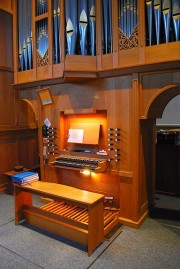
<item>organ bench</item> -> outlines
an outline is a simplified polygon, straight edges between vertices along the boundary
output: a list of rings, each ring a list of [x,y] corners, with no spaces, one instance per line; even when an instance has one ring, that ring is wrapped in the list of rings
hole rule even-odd
[[[18,225],[20,221],[24,220],[28,223],[35,226],[51,232],[79,243],[83,245],[87,246],[89,257],[96,247],[103,242],[105,236],[118,222],[118,212],[104,209],[103,205],[104,197],[103,195],[91,192],[60,184],[38,181],[36,182],[32,182],[31,185],[14,185],[15,211],[15,224]],[[32,193],[49,199],[49,203],[42,205],[40,207],[33,205]]]

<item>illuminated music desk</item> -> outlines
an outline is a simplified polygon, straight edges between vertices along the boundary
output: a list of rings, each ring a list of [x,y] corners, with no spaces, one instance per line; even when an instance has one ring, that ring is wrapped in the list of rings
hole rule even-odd
[[[104,240],[104,236],[118,223],[118,216],[117,212],[108,212],[104,213],[103,203],[104,197],[103,195],[60,184],[38,181],[33,183],[30,185],[14,185],[15,209],[15,224],[18,225],[20,221],[25,220],[26,222],[35,226],[75,241],[83,245],[87,246],[89,257],[95,248]],[[32,194],[35,194],[45,198],[50,198],[50,202],[40,207],[34,206],[33,203]]]

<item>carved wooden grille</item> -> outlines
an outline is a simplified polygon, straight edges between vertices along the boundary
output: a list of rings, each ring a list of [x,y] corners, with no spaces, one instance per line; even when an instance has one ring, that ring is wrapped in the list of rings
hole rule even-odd
[[[119,37],[118,40],[119,46],[119,50],[125,50],[133,48],[138,46],[138,26],[136,26],[130,37],[128,37],[124,34],[120,28],[118,28],[119,30],[119,35],[118,33]]]
[[[48,49],[43,57],[42,57],[38,50],[37,51],[37,66],[40,67],[48,65],[49,59],[49,52]]]

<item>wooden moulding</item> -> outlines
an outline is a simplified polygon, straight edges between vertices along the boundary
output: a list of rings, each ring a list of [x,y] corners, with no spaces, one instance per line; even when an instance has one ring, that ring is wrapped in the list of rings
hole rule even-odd
[[[67,109],[64,111],[64,115],[73,115],[80,114],[84,115],[85,114],[89,114],[93,113],[94,114],[96,113],[96,109],[94,108],[89,108],[85,109]]]

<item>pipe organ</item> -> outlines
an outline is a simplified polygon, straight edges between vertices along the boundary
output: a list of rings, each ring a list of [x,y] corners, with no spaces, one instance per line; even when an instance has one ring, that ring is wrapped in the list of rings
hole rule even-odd
[[[58,133],[58,138],[50,143],[39,131],[41,174],[44,181],[50,181],[104,194],[108,197],[113,197],[115,205],[120,206],[120,218],[123,223],[129,223],[136,226],[145,218],[148,212],[148,206],[153,204],[153,198],[150,192],[154,187],[152,180],[154,180],[154,135],[154,118],[159,117],[168,101],[179,93],[180,28],[180,0],[47,0],[13,0],[14,15],[13,28],[15,34],[13,38],[14,50],[14,88],[18,90],[19,98],[32,100],[32,105],[38,117],[38,129],[42,127],[44,119],[48,118]],[[86,137],[91,138],[96,137],[94,131],[88,133],[82,123],[88,126],[99,123],[98,130],[97,142],[87,142]],[[49,87],[52,95],[51,102],[45,103],[50,98],[45,95],[45,102],[41,102],[40,91]],[[79,129],[81,134],[75,142],[71,137],[73,129]],[[87,178],[81,171],[85,168],[90,168],[91,172]],[[46,153],[48,162],[44,161]],[[47,150],[44,155],[44,145]]]
[[[94,0],[54,0],[50,1],[44,0],[16,0],[17,19],[18,57],[17,71],[20,72],[46,66],[60,64],[66,56],[70,55],[89,56],[96,56],[97,54],[102,56],[113,54],[118,43],[118,51],[128,50],[139,46],[139,39],[144,40],[146,46],[158,45],[163,43],[176,42],[180,41],[180,4],[179,0],[158,0],[144,0],[144,8],[139,0],[118,0],[114,1],[110,0],[102,0],[98,1]],[[145,36],[137,25],[145,25]],[[140,15],[144,11],[144,16]]]

